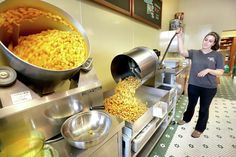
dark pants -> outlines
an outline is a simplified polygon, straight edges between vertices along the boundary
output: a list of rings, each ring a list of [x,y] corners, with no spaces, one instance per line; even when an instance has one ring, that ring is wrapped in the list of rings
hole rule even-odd
[[[209,109],[211,102],[217,91],[217,88],[204,88],[196,86],[189,84],[188,89],[188,104],[187,109],[184,114],[183,120],[186,122],[190,122],[194,114],[195,107],[197,103],[199,96],[200,98],[200,106],[198,118],[197,123],[194,129],[200,132],[203,132],[206,128],[207,123],[209,115]]]

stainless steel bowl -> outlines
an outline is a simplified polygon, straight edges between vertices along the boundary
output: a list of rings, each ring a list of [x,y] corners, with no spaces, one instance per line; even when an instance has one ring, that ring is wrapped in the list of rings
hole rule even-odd
[[[68,142],[73,146],[80,149],[86,149],[88,148],[96,145],[103,141],[107,136],[111,127],[112,122],[110,116],[105,113],[106,112],[98,111],[89,111],[85,112],[79,113],[71,117],[64,122],[61,128],[61,133],[64,138]]]
[[[56,122],[60,124],[61,124],[69,117],[73,115],[82,111],[83,110],[83,106],[79,100],[72,100],[69,102],[65,102],[53,104],[46,109],[44,113],[45,113],[45,116],[51,120],[51,121]]]
[[[20,6],[27,7],[31,7],[35,8],[52,13],[61,17],[75,28],[76,31],[80,32],[84,39],[86,44],[87,52],[88,52],[85,59],[83,63],[74,68],[66,70],[51,70],[40,67],[26,62],[17,56],[8,49],[8,44],[4,44],[5,38],[10,38],[2,32],[4,31],[0,31],[0,50],[6,57],[8,61],[8,64],[18,72],[26,77],[36,84],[40,83],[42,85],[46,85],[57,84],[61,82],[61,80],[65,80],[71,77],[80,70],[81,66],[86,62],[90,55],[90,47],[88,38],[86,33],[84,29],[77,20],[61,9],[49,3],[39,0],[25,0],[21,3],[17,0],[8,0],[1,3],[0,8],[0,12],[4,12],[8,9],[16,8]],[[43,22],[39,19],[38,21],[30,23],[24,24],[26,25],[20,27],[20,34],[28,34],[26,35],[33,34],[39,32],[43,30],[53,29],[64,30],[68,30],[68,28],[64,26],[57,22],[53,22],[53,20],[46,21]]]

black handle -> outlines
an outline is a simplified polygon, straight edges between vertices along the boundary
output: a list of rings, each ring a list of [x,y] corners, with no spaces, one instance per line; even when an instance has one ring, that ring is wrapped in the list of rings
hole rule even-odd
[[[70,77],[70,89],[77,88],[78,87],[78,83],[80,76],[80,70],[76,72]]]
[[[159,58],[161,54],[161,52],[159,50],[155,49],[152,50],[156,53],[156,54]]]
[[[90,110],[104,110],[105,108],[105,106],[90,106]]]

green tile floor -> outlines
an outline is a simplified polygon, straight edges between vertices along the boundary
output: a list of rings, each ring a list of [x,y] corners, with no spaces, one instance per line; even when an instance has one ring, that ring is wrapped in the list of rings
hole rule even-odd
[[[200,138],[195,139],[190,136],[195,126],[198,114],[199,105],[197,105],[195,114],[191,122],[182,126],[177,126],[179,125],[173,123],[169,125],[165,132],[160,139],[148,157],[218,157],[235,157],[236,151],[236,129],[234,125],[236,124],[236,79],[233,80],[230,76],[222,76],[220,84],[216,95],[212,102],[210,110],[210,114],[207,128]],[[184,113],[188,100],[187,96],[183,95],[177,100],[176,111],[174,121],[177,121],[182,118],[182,114]]]

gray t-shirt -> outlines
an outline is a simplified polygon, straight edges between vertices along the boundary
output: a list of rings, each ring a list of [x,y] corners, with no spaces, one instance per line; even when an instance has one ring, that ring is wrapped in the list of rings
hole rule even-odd
[[[211,69],[224,69],[224,62],[223,57],[221,53],[217,51],[213,51],[209,53],[205,54],[200,50],[188,50],[189,56],[187,58],[191,59],[192,62],[190,71],[189,84],[205,88],[217,88],[216,77],[215,75],[208,74],[203,77],[198,77],[197,74],[201,71],[208,68]]]

